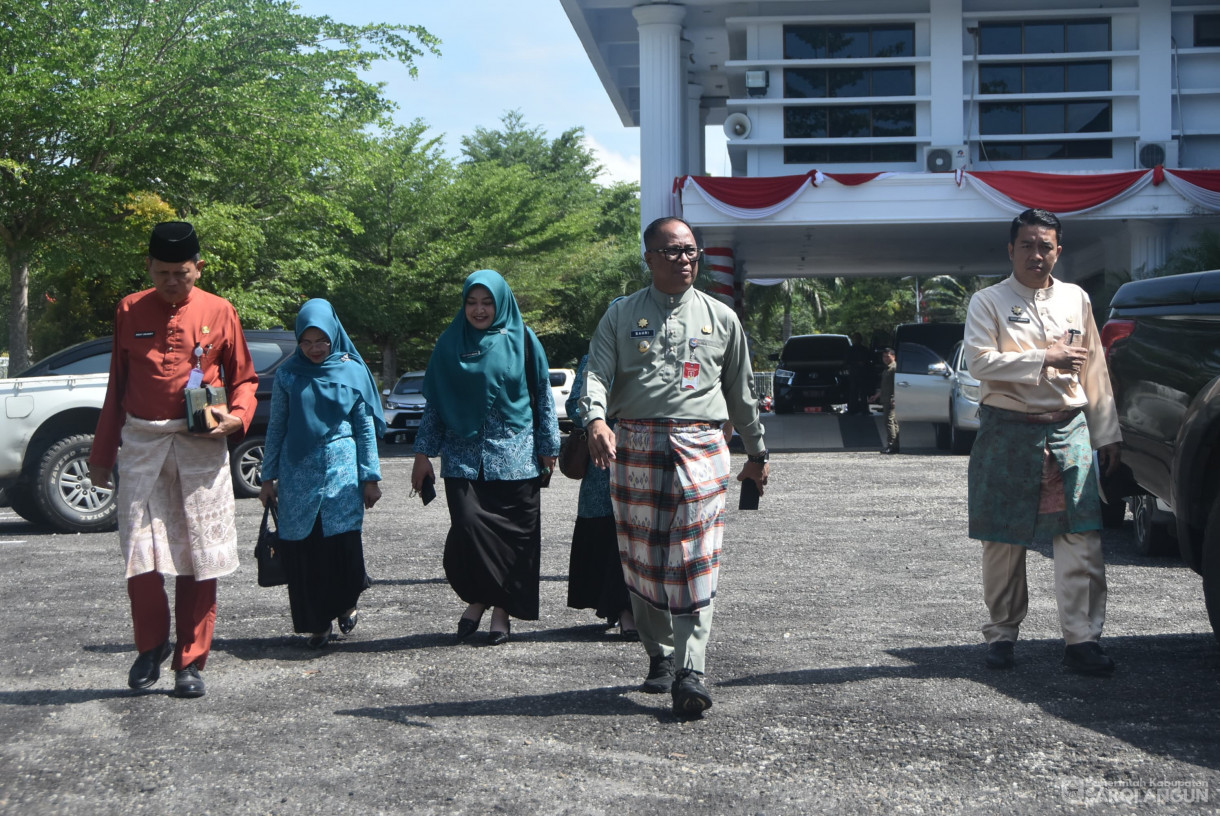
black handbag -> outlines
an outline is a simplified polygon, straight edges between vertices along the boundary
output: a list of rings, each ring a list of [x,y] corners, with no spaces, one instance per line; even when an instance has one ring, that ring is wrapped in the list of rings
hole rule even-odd
[[[283,585],[288,582],[283,556],[281,542],[278,532],[278,517],[274,502],[269,501],[265,507],[254,555],[257,561],[257,582],[260,587],[271,587]],[[272,520],[275,524],[275,529],[271,524]]]

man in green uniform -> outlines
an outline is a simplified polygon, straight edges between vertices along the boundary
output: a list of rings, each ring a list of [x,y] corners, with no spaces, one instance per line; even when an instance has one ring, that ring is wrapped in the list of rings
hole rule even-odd
[[[610,305],[591,341],[581,412],[585,418],[591,456],[598,467],[611,467],[611,492],[623,568],[641,641],[650,658],[650,671],[641,690],[656,693],[671,691],[674,711],[681,716],[698,716],[713,703],[702,680],[716,588],[730,460],[722,425],[731,420],[740,434],[749,457],[737,480],[753,479],[762,493],[769,471],[745,334],[732,308],[693,288],[701,255],[691,227],[679,218],[661,218],[644,231],[645,259],[652,275],[652,285]],[[620,421],[612,431],[605,421],[612,416]]]

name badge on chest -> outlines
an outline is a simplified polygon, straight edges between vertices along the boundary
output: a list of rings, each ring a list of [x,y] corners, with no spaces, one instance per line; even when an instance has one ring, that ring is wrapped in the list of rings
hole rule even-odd
[[[700,364],[696,362],[688,362],[683,362],[683,375],[680,390],[684,391],[689,390],[696,390],[699,384],[700,370]]]

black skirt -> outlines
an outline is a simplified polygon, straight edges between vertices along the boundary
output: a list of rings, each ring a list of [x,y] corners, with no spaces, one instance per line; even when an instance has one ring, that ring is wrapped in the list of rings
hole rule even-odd
[[[308,538],[299,541],[287,540],[282,543],[294,631],[300,633],[316,633],[325,631],[332,621],[357,605],[360,594],[371,585],[364,563],[361,530],[349,531],[327,537],[322,535],[322,524],[320,514]]]
[[[598,617],[610,619],[618,617],[622,610],[631,608],[619,555],[615,520],[613,516],[599,517],[578,517],[575,524],[570,553],[567,606],[576,609],[594,609]]]
[[[451,518],[451,527],[446,540],[443,561],[446,578],[462,601],[499,607],[518,619],[537,620],[539,615],[540,546],[540,495],[538,479],[475,481],[458,478],[445,478],[445,493]]]

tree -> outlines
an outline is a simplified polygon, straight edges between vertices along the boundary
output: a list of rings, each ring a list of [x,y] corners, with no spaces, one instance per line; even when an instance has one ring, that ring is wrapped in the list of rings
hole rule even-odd
[[[9,344],[15,370],[22,367],[28,356],[28,289],[32,262],[67,240],[104,234],[108,223],[132,217],[120,204],[133,194],[154,194],[179,211],[191,211],[213,201],[234,201],[266,213],[289,209],[310,193],[309,181],[341,151],[346,138],[385,114],[389,103],[358,72],[380,59],[399,59],[415,73],[413,59],[436,48],[436,40],[420,27],[350,26],[294,13],[292,4],[271,0],[67,0],[44,3],[0,0],[0,171],[0,233],[10,274]]]
[[[1167,276],[1214,269],[1220,269],[1220,232],[1213,230],[1203,230],[1196,237],[1194,243],[1170,253],[1165,263],[1153,272],[1153,277]]]

